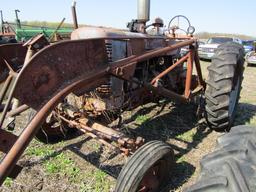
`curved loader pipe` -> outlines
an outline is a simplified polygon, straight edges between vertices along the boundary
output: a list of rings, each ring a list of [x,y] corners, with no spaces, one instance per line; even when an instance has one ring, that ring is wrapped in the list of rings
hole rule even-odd
[[[147,52],[140,49],[135,57],[127,58],[122,61],[116,62],[110,65],[107,65],[107,55],[105,47],[105,38],[100,39],[79,40],[71,41],[65,41],[51,45],[43,49],[33,56],[29,63],[25,66],[19,74],[15,82],[17,85],[14,94],[15,98],[18,98],[21,103],[26,104],[38,111],[38,112],[31,122],[24,130],[16,142],[2,161],[0,165],[0,184],[3,182],[17,162],[19,158],[34,136],[39,128],[40,123],[45,119],[52,110],[56,104],[71,92],[80,88],[85,92],[84,88],[93,88],[97,85],[103,84],[107,80],[103,78],[108,76],[106,69],[111,66],[112,71],[115,67],[128,65],[132,62],[139,62],[167,52],[185,45],[195,42],[192,40],[172,46],[159,47],[159,49]],[[127,36],[125,39],[129,39]]]
[[[102,83],[106,81],[107,80],[103,77],[106,76],[106,72],[107,71],[103,70],[96,73],[98,74],[92,73],[88,75],[82,79],[75,82],[69,85],[65,88],[63,89],[52,98],[41,108],[21,134],[13,146],[7,154],[2,161],[0,165],[0,186],[1,186],[5,179],[10,173],[16,164],[18,160],[35,135],[40,127],[40,125],[46,118],[58,103],[68,95],[68,94],[82,86],[84,87],[84,84],[87,83],[87,88],[88,87],[93,87],[98,86]],[[99,80],[96,83],[92,80],[96,78]]]
[[[85,88],[92,89],[108,81],[102,77],[106,76],[107,56],[105,46],[105,40],[93,40],[70,41],[54,44],[49,46],[35,54],[28,64],[24,66],[15,81],[15,87],[13,87],[12,92],[15,98],[18,98],[21,103],[26,104],[38,111],[39,111],[28,126],[23,131],[13,146],[3,159],[0,165],[0,185],[8,175],[38,130],[40,124],[47,116],[58,102],[68,94],[79,87],[85,90]]]

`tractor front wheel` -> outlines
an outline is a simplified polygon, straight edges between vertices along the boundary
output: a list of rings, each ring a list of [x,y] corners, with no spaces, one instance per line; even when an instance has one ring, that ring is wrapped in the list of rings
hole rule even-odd
[[[128,162],[123,168],[121,172],[118,177],[115,192],[158,192],[165,185],[168,180],[170,173],[171,168],[173,167],[174,161],[174,155],[171,147],[163,142],[159,141],[151,141],[140,148],[132,155]]]
[[[230,42],[219,46],[216,51],[211,64],[208,68],[209,73],[207,82],[207,87],[205,92],[206,102],[205,110],[206,112],[206,119],[210,128],[217,131],[228,131],[232,125],[234,120],[236,109],[240,95],[241,86],[243,78],[244,64],[244,51],[242,46],[236,43]]]

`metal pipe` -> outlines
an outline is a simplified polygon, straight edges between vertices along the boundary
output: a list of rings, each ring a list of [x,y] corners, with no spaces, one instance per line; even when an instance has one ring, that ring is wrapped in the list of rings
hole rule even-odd
[[[21,11],[16,9],[15,11],[16,19],[16,25],[18,29],[21,29],[21,23],[18,16],[18,12],[19,12]]]
[[[68,123],[72,126],[78,129],[89,136],[101,142],[105,145],[118,152],[120,151],[124,152],[124,154],[128,156],[130,151],[130,149],[136,148],[136,144],[138,146],[142,143],[136,143],[136,141],[127,137],[126,137],[121,133],[109,128],[97,123],[93,123],[92,127],[87,126],[89,120],[85,118],[77,120],[80,122],[69,120],[62,116],[59,116],[62,120]],[[105,140],[103,139],[108,139],[108,140],[116,142],[121,147],[117,147],[109,143]]]
[[[60,101],[64,98],[71,92],[77,89],[85,83],[91,84],[95,83],[94,79],[96,78],[100,79],[106,75],[106,74],[105,70],[102,70],[95,74],[95,73],[92,74],[87,76],[82,79],[77,81],[73,84],[69,85],[63,89],[52,98],[42,107],[29,124],[23,131],[15,143],[10,150],[3,159],[0,164],[0,186],[1,186],[7,176],[8,176],[22,154],[40,128],[41,123],[46,119],[49,114],[54,108],[58,103]]]
[[[190,101],[182,95],[180,95],[163,87],[155,87],[153,86],[149,83],[146,84],[144,84],[144,86],[146,89],[151,91],[157,94],[170,99],[173,100],[178,101],[183,103],[187,103]]]
[[[118,148],[104,140],[105,139],[101,139],[96,135],[83,129],[80,129],[80,131],[92,138],[98,140],[99,141],[110,148],[111,149],[115,151],[119,151],[119,148]]]
[[[122,76],[119,76],[114,73],[111,73],[111,71],[109,71],[110,74],[120,79],[133,83],[135,83],[143,87],[149,91],[151,91],[157,94],[167,98],[170,99],[184,103],[188,103],[189,101],[189,99],[184,97],[183,95],[180,95],[163,87],[155,87],[149,83],[144,83],[138,80],[134,79],[129,79]]]
[[[190,97],[191,92],[191,88],[193,68],[194,55],[193,50],[190,50],[189,53],[189,57],[187,63],[187,72],[186,77],[185,92],[185,97],[188,98]]]
[[[28,107],[30,106],[28,106],[24,104],[25,105],[22,105],[20,106],[15,109],[14,109],[7,113],[7,114],[6,118],[16,116],[25,111],[30,108]]]
[[[91,126],[87,125],[89,120],[87,119],[79,119],[78,121],[70,120],[69,120],[62,116],[57,114],[59,118],[67,123],[73,127],[77,128],[77,129],[81,130],[81,129],[94,134],[95,135],[101,138],[109,139],[110,140],[114,141],[118,141],[122,135],[114,133],[108,132],[106,133],[105,129],[111,129],[106,127],[105,127],[99,124],[97,125],[99,130],[95,129],[95,125],[94,127],[89,127]],[[100,130],[100,128],[101,126],[103,130]],[[125,142],[124,140],[123,143]]]
[[[15,85],[13,85],[9,95],[3,111],[2,115],[0,119],[0,128],[2,128],[6,115],[11,104],[11,102],[13,98],[14,93],[17,83],[17,77],[14,84]]]
[[[52,41],[54,37],[56,33],[57,34],[58,31],[63,24],[65,20],[65,18],[63,18],[61,22],[59,24],[55,30],[51,35],[49,39],[49,42],[53,42]]]
[[[0,10],[1,22],[1,32],[3,35],[4,31],[4,25],[3,14],[2,10]]]
[[[29,45],[26,55],[24,62],[24,66],[26,66],[29,62],[31,58],[35,53],[35,51],[32,47],[32,45]],[[14,98],[13,101],[12,107],[12,111],[16,110],[15,109],[19,108],[20,103],[18,99]],[[2,118],[0,122],[0,128],[3,125],[4,119]],[[7,67],[8,65],[8,64],[5,60]],[[3,113],[3,115],[6,115],[6,113]],[[16,86],[16,84],[13,84],[15,85],[14,90]],[[8,100],[7,104],[9,102]],[[12,101],[12,98],[11,99]]]
[[[141,22],[145,22],[145,23],[150,20],[150,0],[138,0],[137,15],[137,19]]]
[[[76,1],[74,0],[72,4],[71,11],[72,9],[72,15],[73,19],[74,29],[78,29],[77,12],[76,14]]]
[[[113,74],[114,72],[114,70],[118,67],[124,67],[129,65],[135,62],[139,63],[140,62],[156,57],[160,55],[162,55],[172,51],[192,44],[196,42],[196,40],[192,39],[190,40],[184,41],[179,43],[155,50],[153,50],[135,57],[132,56],[132,58],[128,58],[122,61],[118,61],[111,64],[111,69]]]
[[[112,137],[120,138],[120,137],[124,136],[123,134],[108,127],[107,127],[95,122],[90,122],[90,120],[85,118],[81,119],[80,118],[79,122],[84,125],[86,125],[98,131],[108,135]]]
[[[177,66],[181,64],[186,61],[189,57],[189,54],[187,54],[187,55],[183,57],[174,64],[172,65],[161,73],[154,78],[151,82],[151,84],[153,84],[158,80],[162,78],[162,77],[166,75],[171,71]]]
[[[194,57],[195,64],[198,77],[199,81],[199,85],[203,86],[205,90],[206,87],[206,84],[203,78],[202,72],[201,68],[200,61],[198,54],[198,52],[199,51],[195,50]]]
[[[32,57],[35,53],[36,51],[31,47],[33,46],[29,45],[27,51],[24,62],[24,66],[26,66],[29,62]]]
[[[0,95],[0,103],[1,105],[3,101],[9,87],[13,78],[13,76],[11,75],[9,75],[5,82]]]

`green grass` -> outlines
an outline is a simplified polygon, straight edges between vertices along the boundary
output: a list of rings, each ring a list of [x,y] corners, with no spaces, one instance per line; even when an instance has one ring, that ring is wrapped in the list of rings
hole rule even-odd
[[[11,187],[12,183],[13,183],[13,179],[12,179],[8,177],[7,177],[4,182],[3,185],[6,187]]]
[[[47,161],[45,161],[44,166],[45,169],[48,174],[57,174],[57,173],[68,177],[69,181],[73,182],[79,175],[80,171],[80,169],[75,165],[74,161],[69,158],[68,156],[63,153],[60,154],[54,157]]]
[[[176,158],[176,163],[182,163],[186,161],[186,160],[185,156],[181,156],[180,158]]]
[[[80,186],[80,192],[109,192],[111,187],[111,182],[107,174],[100,170],[81,170],[76,164],[69,156],[69,153],[64,152],[60,153],[56,152],[56,148],[63,148],[65,143],[61,142],[55,145],[45,145],[33,139],[33,145],[28,148],[25,153],[27,156],[36,157],[42,158],[43,169],[46,174],[51,177],[55,177],[59,175],[58,177],[63,178],[67,178],[70,184],[76,185]],[[92,147],[95,152],[99,150],[101,145],[98,143],[93,143]],[[8,187],[12,185],[13,180],[8,178],[5,182],[4,186]]]
[[[146,115],[140,115],[138,116],[137,116],[135,120],[136,124],[141,125],[146,122],[150,119],[150,117]]]
[[[98,142],[93,142],[92,146],[91,144],[93,150],[97,152],[99,152],[100,148],[101,148],[101,144]]]
[[[54,150],[52,145],[41,145],[43,146],[38,146],[30,147],[27,149],[25,154],[29,156],[45,157],[46,157],[54,153]]]
[[[190,143],[194,141],[194,138],[197,132],[197,130],[196,129],[192,129],[184,133],[177,136],[176,137],[176,138],[186,142],[190,142]]]
[[[86,182],[82,184],[80,188],[80,192],[109,192],[110,190],[111,183],[109,179],[108,180],[108,175],[104,172],[100,170],[96,170],[93,172],[85,174],[84,177],[89,178],[91,182],[87,183]]]
[[[55,145],[46,145],[42,144],[37,141],[33,140],[34,147],[33,145],[27,149],[25,153],[27,156],[38,157],[42,158],[43,160],[43,167],[46,173],[51,175],[52,174],[60,174],[66,177],[72,182],[79,176],[80,170],[75,164],[74,161],[69,158],[66,154],[62,153],[58,154],[56,151],[56,145],[59,147],[63,147],[64,143],[62,142],[59,143]]]

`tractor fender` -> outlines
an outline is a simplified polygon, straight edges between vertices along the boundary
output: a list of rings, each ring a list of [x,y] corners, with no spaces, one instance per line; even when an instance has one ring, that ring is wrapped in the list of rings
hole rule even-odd
[[[37,110],[41,107],[51,98],[62,89],[84,77],[89,74],[101,72],[107,67],[107,56],[104,39],[93,39],[91,40],[75,40],[58,42],[58,43],[47,46],[34,55],[28,63],[21,71],[18,76],[15,83],[14,97],[18,99],[21,103],[25,104],[34,109]],[[97,82],[98,79],[92,80]]]

